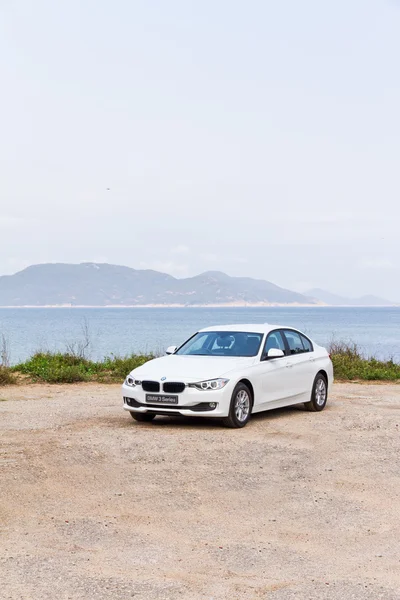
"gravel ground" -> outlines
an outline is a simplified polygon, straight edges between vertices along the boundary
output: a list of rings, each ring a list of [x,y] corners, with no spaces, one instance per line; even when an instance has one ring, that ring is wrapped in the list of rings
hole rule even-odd
[[[212,421],[158,418],[151,424],[137,424],[122,410],[119,386],[82,384],[69,386],[36,385],[0,388],[0,527],[0,597],[5,600],[179,599],[202,600],[266,599],[271,600],[336,599],[385,600],[400,599],[400,434],[400,385],[335,384],[327,410],[313,415],[295,407],[256,415],[244,430],[225,430]]]

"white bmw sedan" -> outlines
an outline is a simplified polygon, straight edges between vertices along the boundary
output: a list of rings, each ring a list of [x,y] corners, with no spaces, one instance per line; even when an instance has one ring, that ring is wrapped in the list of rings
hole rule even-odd
[[[236,428],[246,426],[251,414],[284,406],[304,403],[306,410],[319,411],[324,409],[333,379],[333,368],[328,352],[299,331],[289,327],[253,324],[210,327],[197,332],[181,346],[168,348],[166,356],[149,361],[129,374],[123,385],[123,395],[124,407],[136,421],[150,421],[157,415],[174,415],[215,417],[223,420],[224,425]]]

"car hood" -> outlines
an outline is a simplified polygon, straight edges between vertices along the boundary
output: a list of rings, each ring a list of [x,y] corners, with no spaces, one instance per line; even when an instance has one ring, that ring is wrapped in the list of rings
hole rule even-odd
[[[220,377],[232,370],[241,369],[253,364],[257,357],[223,357],[201,356],[170,355],[154,359],[135,369],[132,372],[136,379],[141,379],[159,380],[164,377],[168,380],[198,381],[211,379]]]

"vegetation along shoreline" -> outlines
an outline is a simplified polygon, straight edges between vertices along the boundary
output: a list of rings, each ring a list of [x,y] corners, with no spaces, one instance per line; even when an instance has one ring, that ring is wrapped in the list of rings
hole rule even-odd
[[[134,354],[122,357],[111,355],[99,361],[93,361],[80,353],[70,351],[63,353],[38,352],[26,361],[13,366],[8,366],[5,360],[0,365],[0,386],[31,382],[55,383],[69,383],[88,382],[111,383],[122,382],[128,373],[156,356],[152,354]],[[363,357],[356,344],[349,343],[333,342],[329,349],[334,367],[335,379],[339,381],[381,381],[400,382],[400,364],[396,363],[390,359],[385,361],[370,357]]]

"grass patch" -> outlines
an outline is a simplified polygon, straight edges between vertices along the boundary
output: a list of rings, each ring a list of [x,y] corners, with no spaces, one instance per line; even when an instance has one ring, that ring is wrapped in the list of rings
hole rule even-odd
[[[106,357],[103,361],[97,362],[68,353],[60,353],[38,352],[25,362],[12,367],[12,372],[27,376],[31,381],[51,383],[70,383],[94,381],[105,382],[121,382],[131,370],[143,364],[153,356],[135,355],[123,358],[114,356]]]
[[[329,349],[334,367],[334,374],[336,379],[346,381],[351,380],[378,381],[395,381],[400,380],[400,364],[394,363],[393,360],[381,361],[373,357],[367,358],[363,357],[355,343],[332,342]]]
[[[16,378],[9,367],[1,366],[0,367],[0,386],[10,385],[16,383]]]

